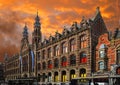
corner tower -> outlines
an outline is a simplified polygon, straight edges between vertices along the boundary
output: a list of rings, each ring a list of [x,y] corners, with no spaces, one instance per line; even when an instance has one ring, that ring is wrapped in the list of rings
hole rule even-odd
[[[41,30],[41,26],[40,19],[38,15],[38,11],[37,13],[37,17],[36,15],[34,25],[34,30],[32,36],[32,44],[34,44],[38,45],[42,40]]]

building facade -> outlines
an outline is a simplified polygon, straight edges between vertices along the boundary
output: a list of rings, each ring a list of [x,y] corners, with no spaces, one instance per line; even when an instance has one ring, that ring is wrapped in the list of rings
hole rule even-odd
[[[4,83],[4,68],[3,63],[0,62],[0,85],[3,81]]]
[[[34,28],[32,35],[32,44],[29,43],[28,39],[28,35],[27,26],[25,25],[23,33],[23,37],[21,41],[21,48],[19,53],[10,58],[6,58],[5,63],[5,70],[6,80],[14,80],[22,78],[37,78],[37,80],[40,84],[44,84],[49,83],[56,84],[61,82],[63,83],[67,83],[71,81],[71,79],[75,78],[86,77],[91,77],[93,73],[97,75],[100,71],[104,72],[105,71],[109,72],[111,67],[110,68],[111,64],[117,64],[120,62],[116,59],[119,59],[120,56],[119,53],[120,37],[120,33],[118,29],[117,36],[115,33],[114,37],[111,37],[110,33],[108,33],[107,29],[104,22],[100,12],[99,8],[97,8],[95,16],[92,18],[87,20],[83,17],[80,23],[74,22],[70,28],[68,28],[64,27],[64,29],[62,33],[55,32],[55,36],[49,36],[49,38],[42,41],[41,23],[38,14],[37,15],[35,19]],[[99,53],[106,52],[106,54],[101,54]],[[114,51],[110,54],[109,51]],[[105,57],[105,56],[109,55],[109,57]],[[104,64],[104,67],[100,66]],[[119,49],[116,51],[117,47]],[[116,52],[118,52],[117,56]],[[99,46],[102,45],[104,46]]]

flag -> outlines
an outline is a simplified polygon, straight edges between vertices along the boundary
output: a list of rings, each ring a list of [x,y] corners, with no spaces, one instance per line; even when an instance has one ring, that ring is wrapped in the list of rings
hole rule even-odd
[[[22,72],[23,63],[22,62],[22,56],[20,54],[19,59],[20,62],[18,63],[20,64],[21,72]]]
[[[34,53],[31,49],[31,53],[32,63],[32,71],[34,71]]]
[[[20,66],[22,66],[22,56],[21,55],[19,56]]]

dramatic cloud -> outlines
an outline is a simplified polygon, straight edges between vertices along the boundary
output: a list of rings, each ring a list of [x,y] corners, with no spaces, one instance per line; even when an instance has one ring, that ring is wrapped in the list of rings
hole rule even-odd
[[[54,35],[54,34],[57,30],[60,32],[62,32],[64,26],[68,26],[69,27],[74,21],[78,21],[76,22],[80,23],[82,17],[85,16],[87,19],[90,18],[94,17],[97,5],[98,7],[99,5],[101,12],[101,13],[107,26],[108,30],[112,30],[112,31],[118,26],[118,22],[120,18],[119,13],[120,15],[120,6],[117,1],[117,0],[74,0],[10,0],[4,1],[6,0],[0,0],[0,40],[0,61],[2,61],[4,57],[5,52],[6,54],[7,52],[9,56],[15,55],[14,54],[19,52],[21,43],[22,36],[22,32],[25,24],[26,23],[29,29],[29,39],[31,40],[33,28],[34,19],[38,10],[41,21],[42,25],[42,29],[43,37],[47,37],[51,34]]]

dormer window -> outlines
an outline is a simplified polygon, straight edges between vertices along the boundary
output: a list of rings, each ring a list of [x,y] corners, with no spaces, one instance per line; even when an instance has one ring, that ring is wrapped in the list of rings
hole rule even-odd
[[[45,46],[48,42],[45,38],[44,43]]]
[[[51,43],[54,39],[55,38],[51,35],[50,34],[49,40]]]
[[[58,40],[60,37],[60,35],[57,31],[55,36]]]
[[[67,35],[69,31],[68,31],[66,27],[65,26],[62,34],[65,35]]]

